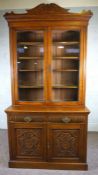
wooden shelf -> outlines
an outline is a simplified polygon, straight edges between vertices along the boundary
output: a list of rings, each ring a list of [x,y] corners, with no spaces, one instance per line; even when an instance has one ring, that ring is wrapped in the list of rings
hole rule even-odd
[[[35,88],[33,89],[39,89],[44,87],[41,85],[29,86],[31,85],[19,85],[19,88],[24,88],[31,89]]]
[[[57,45],[61,44],[66,45],[70,45],[79,44],[81,42],[75,41],[55,41],[54,40],[53,45]]]
[[[74,69],[55,69],[52,71],[64,72],[78,72],[80,70]]]
[[[26,69],[17,70],[20,72],[39,72],[44,70],[41,69],[34,70],[30,69],[32,70]]]
[[[44,99],[34,99],[36,100],[32,99],[34,100],[30,99],[32,100],[28,99],[30,100],[23,99],[23,101],[27,102],[25,101],[34,102],[44,102]],[[22,100],[21,99],[21,101],[22,101]]]
[[[42,45],[45,43],[43,42],[19,42],[16,44],[21,45],[29,45],[27,46],[32,45],[30,46],[35,45],[39,45],[37,46]]]
[[[73,99],[62,99],[64,100],[59,99],[57,100],[51,100],[54,102],[59,102],[72,101],[76,101]]]
[[[72,85],[55,85],[51,87],[55,88],[59,88],[61,89],[65,88],[74,89],[78,88],[78,86]]]
[[[26,57],[25,56],[23,57],[18,57],[19,60],[35,60],[39,59],[39,60],[44,58],[42,57],[37,56],[35,57],[28,57],[30,56]]]
[[[70,59],[79,60],[79,56],[66,56],[56,57],[56,56],[52,58],[54,59]]]

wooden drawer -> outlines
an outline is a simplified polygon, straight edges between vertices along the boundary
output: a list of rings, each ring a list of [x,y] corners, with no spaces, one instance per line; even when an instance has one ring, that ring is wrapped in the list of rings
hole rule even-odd
[[[8,120],[10,121],[21,122],[44,122],[48,121],[46,122],[62,123],[85,123],[87,120],[87,115],[79,114],[75,113],[77,114],[73,113],[74,114],[65,113],[47,113],[49,114],[43,113],[42,114],[36,113],[32,113],[34,114],[28,113],[16,113],[9,115],[9,116]]]
[[[82,114],[69,114],[65,113],[61,114],[53,113],[55,114],[50,114],[48,117],[48,122],[64,123],[82,123],[86,122],[87,118],[87,116]]]
[[[10,121],[21,122],[45,122],[46,119],[44,118],[46,118],[45,115],[46,114],[41,114],[33,113],[35,114],[27,113],[15,113],[17,114],[12,114],[10,115],[8,120]]]

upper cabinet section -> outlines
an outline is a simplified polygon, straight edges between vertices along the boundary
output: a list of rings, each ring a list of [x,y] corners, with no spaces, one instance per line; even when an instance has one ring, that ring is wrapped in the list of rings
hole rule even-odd
[[[85,74],[86,52],[86,42],[88,21],[92,15],[92,11],[83,11],[80,13],[73,13],[68,10],[70,9],[65,9],[57,5],[52,3],[53,4],[42,4],[32,9],[28,10],[24,14],[6,13],[5,16],[8,22],[10,29],[10,41],[11,61],[12,83],[12,93],[13,105],[20,105],[22,104],[46,106],[67,106],[84,105],[85,101]]]

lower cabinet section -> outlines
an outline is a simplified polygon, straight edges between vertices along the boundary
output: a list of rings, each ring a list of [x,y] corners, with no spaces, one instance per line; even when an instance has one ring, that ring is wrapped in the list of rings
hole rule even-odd
[[[77,123],[72,120],[74,122],[65,123],[61,122],[60,123],[58,119],[57,122],[47,121],[39,122],[31,121],[26,120],[26,122],[22,121],[22,119],[18,121],[19,120],[11,121],[8,122],[9,124],[8,128],[9,132],[10,157],[9,165],[10,167],[31,168],[40,168],[61,169],[80,169],[85,170],[87,169],[86,158],[86,134],[87,130],[86,126],[86,122],[77,122]],[[13,117],[11,115],[11,120],[12,120]],[[75,120],[76,122],[76,117]]]

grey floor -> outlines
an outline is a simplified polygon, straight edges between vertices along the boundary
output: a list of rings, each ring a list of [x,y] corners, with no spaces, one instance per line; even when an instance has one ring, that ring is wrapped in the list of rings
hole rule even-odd
[[[0,130],[0,175],[98,175],[98,133],[89,133],[88,136],[88,163],[89,167],[88,171],[76,171],[60,170],[47,170],[31,169],[16,169],[8,168],[8,163],[7,165],[8,159],[8,146],[7,135],[7,131],[5,130]]]

